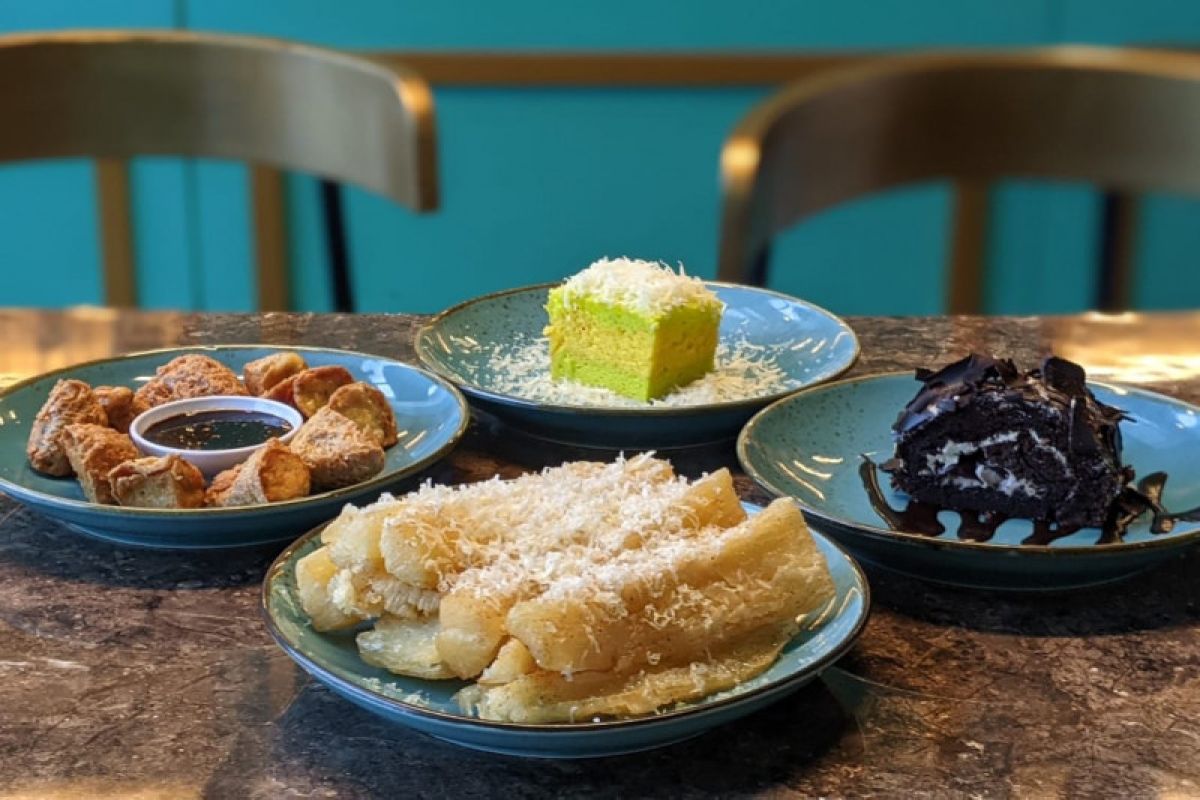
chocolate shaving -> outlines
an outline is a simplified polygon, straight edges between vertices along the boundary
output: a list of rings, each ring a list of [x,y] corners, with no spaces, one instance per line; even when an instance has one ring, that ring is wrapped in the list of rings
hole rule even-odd
[[[1086,400],[1082,397],[1073,397],[1070,402],[1070,423],[1068,431],[1068,447],[1072,453],[1081,454],[1094,454],[1101,450],[1094,430],[1089,421]]]
[[[1041,370],[1041,374],[1048,385],[1069,396],[1080,397],[1087,394],[1086,383],[1086,373],[1080,365],[1055,356],[1050,356],[1044,360]]]

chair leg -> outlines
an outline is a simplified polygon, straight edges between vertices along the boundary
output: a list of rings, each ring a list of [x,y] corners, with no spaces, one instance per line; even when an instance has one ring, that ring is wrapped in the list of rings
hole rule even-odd
[[[985,288],[984,282],[989,206],[989,191],[987,183],[977,180],[962,180],[955,183],[948,282],[945,301],[947,313],[954,315],[983,313]]]
[[[1135,196],[1114,192],[1106,192],[1103,197],[1100,236],[1100,266],[1096,290],[1096,308],[1105,311],[1122,311],[1131,308],[1133,299],[1133,267],[1136,233],[1138,222],[1138,200]]]
[[[351,278],[342,189],[339,183],[328,180],[320,180],[320,189],[323,218],[326,230],[326,239],[334,310],[341,312],[355,312]]]
[[[748,286],[765,287],[768,279],[770,256],[770,246],[764,246],[756,256],[750,266],[749,272],[746,278]]]
[[[291,309],[292,297],[287,238],[287,218],[285,206],[285,178],[281,171],[273,167],[257,164],[251,166],[249,173],[254,235],[254,254],[259,311],[282,311]]]
[[[131,202],[131,193],[128,161],[121,159],[97,159],[95,177],[102,249],[104,305],[118,307],[136,307],[138,303]]]

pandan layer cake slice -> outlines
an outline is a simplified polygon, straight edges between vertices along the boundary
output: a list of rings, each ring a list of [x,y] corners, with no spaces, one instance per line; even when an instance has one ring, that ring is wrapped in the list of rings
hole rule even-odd
[[[626,259],[601,259],[550,292],[547,307],[552,377],[606,388],[624,396],[645,401],[659,398],[709,372],[713,367],[723,304],[701,281],[652,262]]]

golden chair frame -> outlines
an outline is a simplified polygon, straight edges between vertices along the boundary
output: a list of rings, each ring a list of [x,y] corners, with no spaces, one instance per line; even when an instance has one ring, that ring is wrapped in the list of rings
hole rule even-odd
[[[114,215],[113,203],[128,203],[128,180],[122,160],[141,155],[168,155],[235,159],[357,184],[420,212],[437,207],[438,195],[433,97],[426,83],[410,71],[319,48],[259,38],[166,31],[80,31],[0,37],[0,99],[7,116],[0,130],[0,161],[71,157],[99,158],[102,215]],[[106,301],[112,305],[134,305],[136,300],[131,232],[106,223],[104,241]],[[281,308],[288,298],[282,252],[267,252],[259,242],[259,301],[262,308]],[[257,202],[280,192],[261,171],[256,171],[253,195]]]
[[[1179,52],[1127,50],[1071,46],[1004,53],[943,53],[890,57],[820,74],[787,87],[746,114],[725,143],[720,162],[724,196],[718,276],[725,281],[754,282],[764,280],[770,242],[775,235],[808,216],[839,203],[883,189],[926,180],[950,179],[961,189],[957,211],[984,201],[987,184],[1003,176],[1086,181],[1122,191],[1159,190],[1200,193],[1200,56]],[[952,313],[981,310],[982,276],[952,268],[948,294]],[[982,231],[967,232],[981,244]]]

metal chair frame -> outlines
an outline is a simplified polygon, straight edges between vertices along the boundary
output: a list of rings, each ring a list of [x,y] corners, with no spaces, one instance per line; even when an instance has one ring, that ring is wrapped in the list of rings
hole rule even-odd
[[[834,205],[892,187],[940,178],[955,181],[959,193],[948,306],[953,313],[982,310],[982,225],[987,185],[1002,177],[1087,181],[1118,192],[1157,190],[1200,194],[1200,56],[1176,51],[1150,51],[1068,46],[1023,51],[919,54],[889,57],[825,73],[792,84],[747,113],[727,140],[720,159],[724,197],[719,264],[719,279],[754,283],[765,280],[771,239],[778,233],[809,216]],[[1128,268],[1110,271],[1098,293],[1114,306],[1129,303]],[[1129,255],[1129,242],[1108,241],[1104,250]]]
[[[438,191],[433,97],[425,82],[408,70],[320,48],[260,38],[171,31],[76,31],[0,37],[0,101],[6,113],[0,132],[0,161],[76,157],[100,158],[98,175],[104,247],[106,301],[113,306],[137,304],[132,238],[127,224],[129,195],[125,159],[149,154],[236,159],[264,168],[298,171],[367,188],[418,212],[437,207]],[[262,308],[285,308],[289,297],[283,253],[258,241],[259,301]],[[268,175],[255,171],[255,201],[280,194]]]

